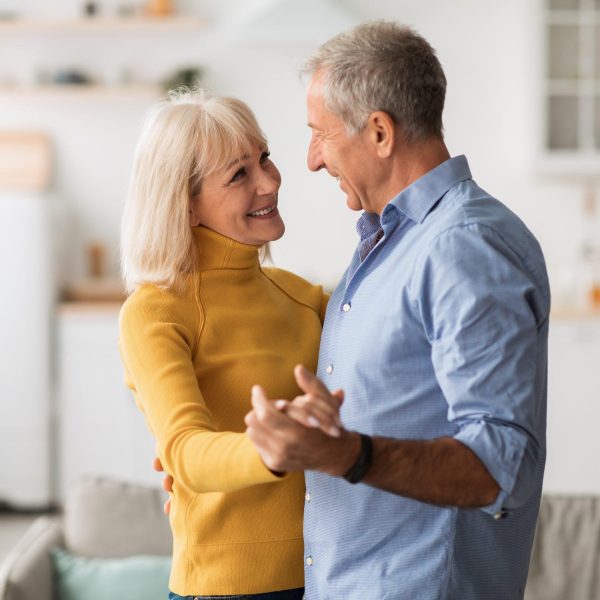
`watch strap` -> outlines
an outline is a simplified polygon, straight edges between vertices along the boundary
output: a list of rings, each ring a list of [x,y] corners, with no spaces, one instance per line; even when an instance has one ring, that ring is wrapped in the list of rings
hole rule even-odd
[[[345,480],[352,484],[356,484],[362,480],[370,467],[372,462],[373,448],[372,438],[366,434],[360,433],[361,442],[361,446],[359,454],[355,463],[343,476]]]

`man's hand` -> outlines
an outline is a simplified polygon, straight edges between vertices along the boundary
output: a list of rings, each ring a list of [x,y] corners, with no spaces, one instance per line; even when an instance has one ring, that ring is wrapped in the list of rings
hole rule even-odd
[[[294,370],[294,375],[298,385],[304,394],[296,397],[292,402],[281,400],[274,401],[275,407],[308,428],[318,428],[329,436],[337,437],[341,436],[341,422],[339,414],[339,410],[344,398],[344,390],[336,390],[332,394],[322,382],[302,365],[297,365]]]
[[[173,479],[171,475],[166,474],[163,478],[162,485],[163,489],[170,494],[173,490]],[[158,457],[155,457],[153,463],[153,469],[159,472],[164,472],[164,469],[160,460]],[[163,507],[164,512],[168,515],[170,513],[171,503],[170,495]]]
[[[360,450],[360,439],[358,434],[341,429],[338,438],[325,434],[318,428],[305,426],[276,408],[273,402],[268,400],[263,389],[256,385],[252,389],[252,402],[253,410],[246,415],[247,434],[256,447],[265,465],[275,473],[290,471],[317,470],[334,475],[344,475],[354,463]],[[292,408],[289,404],[285,412]]]

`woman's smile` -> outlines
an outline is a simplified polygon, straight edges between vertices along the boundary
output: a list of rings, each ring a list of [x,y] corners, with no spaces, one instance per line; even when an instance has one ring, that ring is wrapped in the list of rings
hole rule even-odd
[[[272,218],[278,215],[277,203],[270,205],[248,213],[248,216],[256,218]]]

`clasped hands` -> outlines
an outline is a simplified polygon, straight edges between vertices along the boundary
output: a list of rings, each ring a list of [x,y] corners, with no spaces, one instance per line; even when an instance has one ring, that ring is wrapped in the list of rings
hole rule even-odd
[[[300,364],[294,368],[294,375],[299,388],[305,393],[289,401],[283,399],[269,400],[263,388],[258,385],[253,386],[251,399],[252,409],[245,417],[246,431],[267,468],[278,475],[289,471],[318,470],[334,475],[342,475],[353,464],[360,446],[359,436],[342,428],[339,411],[344,398],[343,390],[330,391],[317,377]],[[167,474],[163,480],[163,488],[170,493],[173,487],[173,478]],[[160,460],[156,457],[153,467],[159,471],[163,470]],[[165,513],[170,511],[170,499],[165,504]]]
[[[342,389],[331,393],[323,383],[303,366],[299,365],[294,368],[294,376],[299,387],[304,393],[290,402],[283,400],[270,401],[260,385],[253,386],[251,400],[253,409],[244,417],[247,428],[246,433],[254,444],[266,466],[275,473],[311,469],[323,469],[326,465],[331,441],[342,437],[343,432],[339,412],[344,397]]]

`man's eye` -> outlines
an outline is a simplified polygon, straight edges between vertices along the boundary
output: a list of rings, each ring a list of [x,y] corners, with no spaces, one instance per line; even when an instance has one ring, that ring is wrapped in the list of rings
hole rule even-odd
[[[261,154],[260,161],[261,164],[269,160],[270,154],[270,152],[269,151],[265,151]]]
[[[242,178],[242,177],[246,175],[246,170],[243,166],[242,168],[238,169],[235,173],[231,179],[230,183],[234,182]]]

